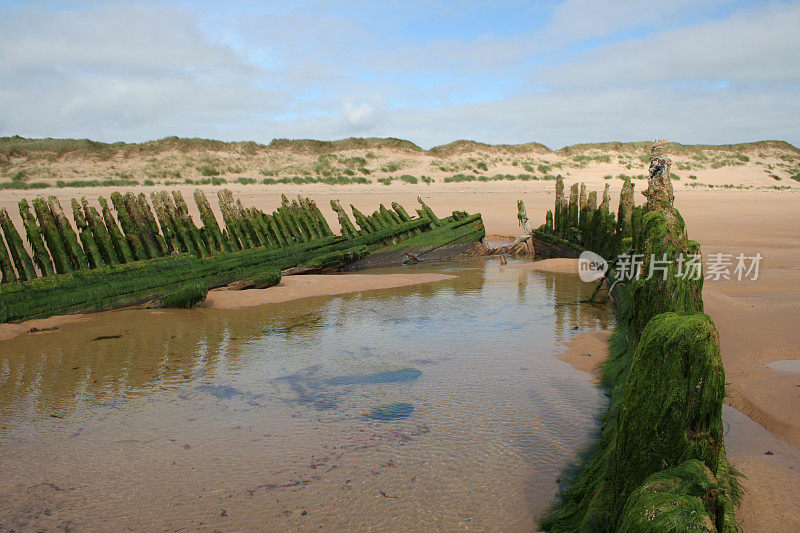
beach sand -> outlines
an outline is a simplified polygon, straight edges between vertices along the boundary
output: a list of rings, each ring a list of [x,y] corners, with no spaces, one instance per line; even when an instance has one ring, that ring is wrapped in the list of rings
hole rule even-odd
[[[751,190],[698,190],[682,188],[676,192],[676,204],[685,218],[690,238],[700,241],[706,259],[712,253],[763,255],[758,280],[706,280],[704,290],[704,305],[719,329],[727,380],[729,384],[727,401],[795,450],[800,444],[800,374],[777,371],[767,366],[771,361],[800,358],[800,225],[797,191]],[[540,182],[436,183],[431,185],[335,186],[317,185],[229,186],[244,205],[271,211],[280,205],[280,194],[308,196],[315,200],[335,229],[339,227],[327,201],[337,198],[368,213],[395,200],[413,212],[418,193],[440,217],[455,209],[482,213],[489,240],[498,241],[521,234],[516,219],[516,200],[523,199],[534,227],[543,224],[546,210],[553,208],[554,183]],[[795,501],[800,491],[800,461],[787,457],[766,456],[757,446],[740,453],[730,453],[733,464],[749,477],[744,483],[749,492],[738,515],[747,531],[800,530],[800,520]],[[212,291],[207,306],[236,305],[238,300],[281,301],[300,295],[334,294],[364,289],[363,281],[348,274],[322,288],[310,278],[286,280],[278,287],[262,291],[267,300],[256,291],[236,292]],[[600,349],[606,340],[600,336],[580,337],[562,358],[582,369],[592,372],[603,358]],[[91,201],[114,190],[99,188],[80,189],[51,189],[44,192],[59,196],[63,206],[68,198],[84,196]],[[33,198],[32,191],[0,191],[0,207],[6,207],[18,224],[16,204],[20,197]],[[524,267],[569,272],[569,263],[561,262]],[[378,281],[374,288],[406,284],[408,280]],[[616,208],[620,181],[614,179],[611,204]],[[603,179],[594,178],[588,188],[602,191]],[[643,182],[637,182],[636,202],[641,203]],[[133,190],[147,193],[160,187],[138,187]],[[188,199],[195,187],[180,187]],[[727,437],[729,443],[738,439],[735,431]],[[210,198],[218,189],[207,187]],[[567,179],[567,188],[575,180]]]
[[[283,277],[280,283],[276,286],[265,289],[254,289],[235,291],[221,289],[210,291],[202,306],[218,309],[228,309],[282,302],[316,296],[330,296],[356,292],[378,290],[432,282],[455,278],[455,276],[431,273],[407,274],[368,274],[352,273],[350,274],[316,275],[288,276]]]

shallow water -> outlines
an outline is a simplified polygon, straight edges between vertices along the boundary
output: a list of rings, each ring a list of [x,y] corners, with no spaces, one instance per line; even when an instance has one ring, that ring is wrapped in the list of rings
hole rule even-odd
[[[800,373],[800,359],[794,359],[788,360],[779,360],[768,363],[768,367],[782,372],[793,373]]]
[[[594,419],[606,407],[602,393],[585,375],[553,357],[574,334],[612,327],[610,308],[574,303],[589,296],[593,287],[567,275],[504,268],[495,261],[474,260],[415,269],[456,274],[460,277],[430,284],[231,310],[136,310],[102,313],[85,322],[0,342],[0,529],[235,529],[530,530],[556,494],[556,478],[596,430]]]

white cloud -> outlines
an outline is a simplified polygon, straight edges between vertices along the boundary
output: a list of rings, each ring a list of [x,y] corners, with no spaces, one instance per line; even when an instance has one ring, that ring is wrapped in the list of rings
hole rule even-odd
[[[627,0],[568,0],[557,6],[547,29],[547,39],[562,42],[577,42],[604,38],[624,30],[639,27],[646,27],[653,31],[669,27],[679,19],[689,16],[695,18],[721,4],[731,4],[733,0],[706,0],[702,2],[695,0],[651,0],[646,2]]]
[[[136,4],[110,4],[93,7],[86,11],[26,11],[15,17],[5,17],[0,26],[4,38],[0,43],[0,79],[4,88],[0,95],[0,106],[5,112],[4,132],[35,136],[86,136],[94,138],[141,139],[174,134],[213,135],[217,123],[238,123],[289,103],[290,95],[259,88],[259,82],[268,81],[274,75],[244,61],[233,49],[210,42],[198,29],[192,14],[175,9]]]
[[[374,98],[369,102],[362,102],[358,104],[348,101],[344,102],[342,115],[345,120],[345,128],[354,132],[363,132],[367,133],[373,129],[385,114],[384,106],[380,98]]]
[[[743,84],[766,82],[800,81],[800,32],[796,30],[800,15],[800,5],[775,4],[765,8],[741,11],[724,20],[670,30],[650,37],[606,45],[589,51],[572,64],[551,67],[543,72],[542,80],[555,86],[593,85],[652,84],[697,79],[730,81]]]
[[[378,136],[394,136],[409,139],[426,148],[463,138],[492,143],[514,143],[536,140],[555,148],[578,142],[609,141],[638,141],[664,137],[682,143],[729,143],[771,139],[790,139],[796,135],[796,116],[800,116],[800,104],[794,96],[794,92],[786,90],[728,89],[712,94],[683,90],[631,88],[622,90],[609,89],[543,93],[490,102],[450,106],[435,110],[412,107],[388,110],[368,134]],[[319,117],[292,122],[284,126],[285,136],[332,139],[365,134],[333,117]]]

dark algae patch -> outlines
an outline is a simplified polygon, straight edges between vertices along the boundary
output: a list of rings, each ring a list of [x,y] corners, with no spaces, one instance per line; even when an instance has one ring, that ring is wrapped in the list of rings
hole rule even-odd
[[[244,397],[245,393],[233,387],[225,385],[200,385],[194,388],[199,391],[206,393],[220,399],[231,399],[237,397],[237,396]]]
[[[419,370],[411,368],[392,371],[386,371],[375,373],[339,376],[328,378],[316,376],[320,368],[315,365],[294,374],[278,378],[274,381],[286,382],[295,395],[295,399],[298,403],[310,406],[318,410],[327,410],[337,408],[341,400],[347,393],[348,389],[331,389],[331,386],[344,386],[405,383],[417,380],[423,373]]]
[[[413,404],[405,403],[393,403],[380,406],[374,408],[366,414],[366,417],[370,419],[382,421],[389,421],[406,418],[410,416],[414,410]]]
[[[278,378],[274,381],[286,382],[295,395],[295,401],[300,404],[310,406],[317,410],[323,411],[337,408],[341,395],[327,390],[325,386],[324,381],[316,376],[319,366],[315,365],[291,375]]]
[[[114,339],[118,339],[122,337],[122,334],[118,334],[114,335],[110,335],[98,336],[91,340],[95,341],[106,340]]]
[[[327,379],[325,382],[331,385],[359,385],[378,384],[401,383],[414,381],[422,375],[422,371],[411,368],[401,370],[378,372],[379,373],[356,375],[340,376]]]

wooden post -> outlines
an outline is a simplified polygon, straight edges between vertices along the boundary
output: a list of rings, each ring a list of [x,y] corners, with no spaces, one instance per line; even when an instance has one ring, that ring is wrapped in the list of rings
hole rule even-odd
[[[105,198],[99,196],[98,201],[101,207],[104,222],[117,256],[122,263],[126,263],[137,260],[135,255],[112,214],[107,202]]]
[[[19,203],[19,210],[27,236],[28,241],[33,251],[33,259],[39,269],[42,276],[46,276],[54,274],[55,272],[51,258],[45,246],[42,233],[33,216],[30,211],[30,207],[25,199],[21,199]]]

